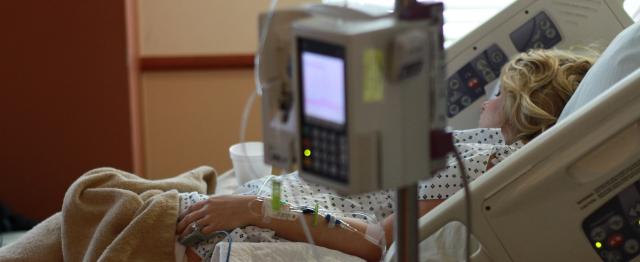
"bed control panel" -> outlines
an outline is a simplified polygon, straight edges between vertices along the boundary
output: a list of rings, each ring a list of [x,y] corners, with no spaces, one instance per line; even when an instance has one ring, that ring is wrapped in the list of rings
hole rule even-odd
[[[453,74],[447,79],[448,115],[450,118],[454,116],[485,94],[485,86],[489,83],[498,78],[501,69],[508,59],[504,52],[500,48],[497,44],[493,44],[474,58]]]
[[[479,54],[471,59],[451,75],[447,80],[447,114],[449,118],[453,118],[461,112],[469,107],[477,100],[484,96],[486,92],[485,86],[489,85],[493,81],[499,78],[502,67],[509,59],[498,43],[494,43],[484,50],[479,50]],[[533,48],[539,48],[546,49],[554,47],[563,40],[556,25],[544,11],[541,11],[536,14],[509,33],[509,39],[518,52],[524,52]],[[512,52],[510,46],[507,51]],[[474,50],[478,47],[473,46]]]
[[[559,43],[562,39],[556,26],[545,12],[540,12],[535,16],[526,22],[510,34],[510,38],[516,49],[520,52],[524,52],[532,48],[547,49],[552,47]]]
[[[603,261],[610,262],[624,262],[629,261],[637,257],[640,252],[640,182],[636,181],[635,183],[625,189],[586,218],[583,222],[582,227],[594,250],[601,257]]]

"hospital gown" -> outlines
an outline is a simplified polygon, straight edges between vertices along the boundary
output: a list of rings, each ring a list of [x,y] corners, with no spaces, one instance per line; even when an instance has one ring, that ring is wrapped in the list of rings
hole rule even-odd
[[[369,223],[379,224],[385,218],[393,213],[394,206],[395,192],[391,190],[385,190],[350,196],[340,196],[332,189],[316,184],[304,182],[296,172],[284,175],[278,177],[270,176],[250,181],[238,187],[234,193],[245,195],[254,195],[271,198],[271,180],[278,178],[281,182],[281,199],[288,204],[295,207],[305,207],[314,208],[317,202],[321,214],[329,213],[341,217],[351,217],[361,219]],[[486,172],[490,160],[494,166],[521,147],[523,143],[519,141],[507,146],[499,129],[481,129],[454,131],[454,146],[461,155],[470,182]],[[447,166],[433,177],[419,183],[418,196],[419,200],[446,199],[462,188],[459,167],[454,157],[450,157]],[[243,229],[237,229],[232,232],[232,241],[282,241],[271,230],[248,227]],[[204,195],[182,193],[181,211],[186,212],[187,208],[198,201],[208,197]],[[197,249],[197,253],[203,257],[213,250],[213,245],[222,239],[215,239],[201,245]]]
[[[462,130],[453,131],[455,148],[460,154],[464,164],[466,173],[471,182],[486,172],[490,160],[492,166],[497,164],[522,147],[525,144],[519,140],[507,146],[499,128],[479,128],[478,129]],[[457,162],[454,157],[449,157],[448,163],[444,169],[440,171],[432,178],[419,183],[418,198],[422,200],[439,199],[446,199],[462,188],[462,183],[460,179],[460,170]]]

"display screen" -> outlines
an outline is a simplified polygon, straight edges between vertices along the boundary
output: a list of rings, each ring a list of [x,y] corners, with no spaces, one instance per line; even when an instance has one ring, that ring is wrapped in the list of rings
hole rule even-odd
[[[347,69],[346,50],[344,46],[339,44],[305,38],[297,38],[297,69],[299,89],[298,97],[300,102],[299,108],[300,146],[299,157],[302,173],[346,185],[349,183],[349,163],[348,116]]]
[[[345,116],[345,66],[344,59],[339,57],[303,50],[301,53],[301,62],[304,111],[305,117],[309,117],[339,125],[344,125],[346,121]]]

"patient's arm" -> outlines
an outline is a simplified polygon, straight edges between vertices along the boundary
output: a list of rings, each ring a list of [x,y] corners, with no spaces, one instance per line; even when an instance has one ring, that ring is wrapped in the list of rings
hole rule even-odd
[[[253,225],[263,228],[268,228],[275,231],[278,236],[294,241],[307,242],[301,223],[297,220],[291,221],[287,220],[271,219],[268,223],[264,221],[262,215],[255,211],[262,210],[262,201],[256,201],[256,196],[223,195],[210,197],[207,201],[200,202],[191,207],[186,216],[178,223],[177,232],[184,235],[190,232],[188,228],[192,223],[197,222],[203,226],[202,233],[207,234],[221,230],[231,230],[238,227]],[[318,226],[312,226],[313,220],[313,215],[304,215],[315,244],[360,257],[368,261],[380,261],[381,251],[380,247],[366,240],[364,236],[368,226],[366,222],[357,219],[347,218],[339,218],[361,233],[358,233],[337,227],[329,228],[325,219],[318,219]],[[249,209],[254,210],[250,213]]]
[[[358,233],[345,229],[337,227],[333,228],[329,228],[327,222],[323,219],[319,217],[317,226],[312,226],[313,220],[313,215],[304,215],[311,234],[316,245],[325,247],[360,257],[368,261],[379,261],[382,253],[380,247],[366,240],[364,237],[368,225],[364,221],[350,218],[339,218],[358,231]],[[252,224],[259,227],[272,229],[281,237],[294,241],[307,242],[301,223],[297,220],[293,221],[272,219],[266,224],[261,217],[255,219]]]
[[[418,218],[422,216],[431,210],[444,201],[444,199],[436,199],[432,200],[418,200]],[[395,214],[389,216],[383,221],[383,225],[385,233],[385,237],[387,240],[387,246],[388,248],[391,244],[393,242],[388,240],[393,238],[393,230],[395,218]]]

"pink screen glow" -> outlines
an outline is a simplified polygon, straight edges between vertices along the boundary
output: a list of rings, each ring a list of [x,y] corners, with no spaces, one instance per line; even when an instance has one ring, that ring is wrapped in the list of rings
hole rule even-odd
[[[302,52],[304,100],[304,115],[341,125],[345,123],[345,116],[344,61],[340,58],[308,52]]]

